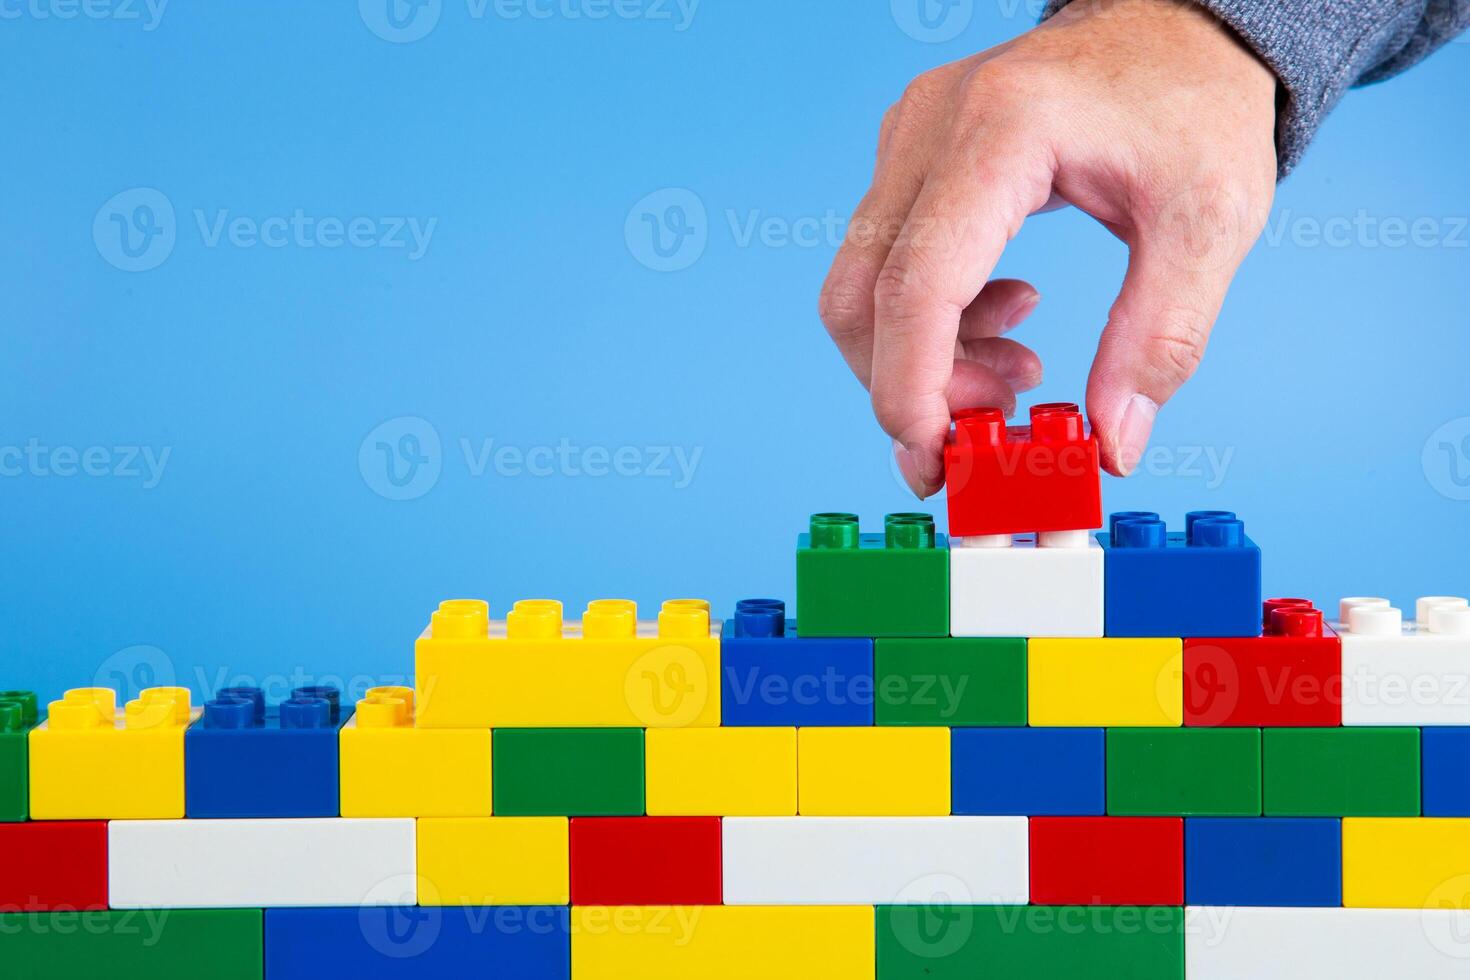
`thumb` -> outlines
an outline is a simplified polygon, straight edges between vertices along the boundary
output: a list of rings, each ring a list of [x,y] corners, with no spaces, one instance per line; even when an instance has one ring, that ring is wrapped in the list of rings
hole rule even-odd
[[[1177,234],[1150,234],[1132,242],[1127,273],[1100,340],[1089,381],[1087,397],[1088,415],[1099,441],[1104,468],[1115,475],[1126,476],[1136,468],[1146,450],[1157,411],[1197,370],[1230,283],[1243,256],[1238,237],[1230,234],[1201,243],[1197,233],[1182,242]]]

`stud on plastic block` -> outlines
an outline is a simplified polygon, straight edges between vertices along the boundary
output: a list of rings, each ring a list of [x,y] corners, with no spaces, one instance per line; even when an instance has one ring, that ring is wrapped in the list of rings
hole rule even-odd
[[[1030,819],[1031,901],[1039,905],[1182,905],[1184,883],[1183,822],[1180,818],[1140,817],[1039,817]]]
[[[1308,599],[1274,598],[1265,600],[1262,636],[1184,639],[1185,725],[1201,727],[1334,727],[1342,724],[1343,673],[1341,640]]]
[[[947,536],[936,532],[932,515],[917,513],[886,514],[883,533],[860,533],[857,515],[846,513],[821,513],[812,516],[809,533],[799,534],[796,560],[798,624],[803,637],[949,636],[949,549]]]
[[[320,980],[327,977],[358,978],[377,980],[442,980],[446,978],[472,978],[487,980],[567,980],[570,976],[569,910],[565,907],[535,906],[467,907],[425,908],[354,908],[272,909],[265,911],[265,976],[271,980]]]
[[[957,728],[952,731],[952,781],[953,811],[957,814],[979,814],[1037,816],[1074,816],[1105,814],[1105,775],[1104,730],[1100,728],[1025,728]]]
[[[1336,627],[1341,638],[1344,682],[1342,723],[1347,726],[1403,725],[1424,726],[1470,726],[1470,606],[1464,597],[1433,596],[1417,599],[1412,623],[1385,599],[1361,597],[1344,598],[1340,605],[1341,623]]]
[[[191,709],[190,692],[183,687],[146,688],[120,712],[116,706],[116,692],[107,688],[75,688],[49,705],[46,720],[29,731],[30,814],[33,819],[111,819],[182,818],[185,812],[184,731],[199,712]]]
[[[28,775],[28,732],[38,723],[38,706],[35,692],[10,690],[0,692],[0,822],[25,820],[28,815],[29,782]]]
[[[415,699],[414,689],[403,687],[371,688],[357,706],[356,715],[341,728],[341,814],[352,817],[424,817],[489,816],[492,812],[492,736],[488,729],[428,729],[414,725]]]
[[[1261,550],[1245,535],[1244,524],[1228,511],[1197,511],[1186,514],[1185,531],[1171,534],[1156,513],[1127,512],[1110,515],[1108,531],[1096,535],[1105,552],[1105,635],[1112,637],[1221,637],[1258,636],[1261,632]]]
[[[107,828],[105,822],[44,821],[0,825],[0,910],[25,912],[106,910],[108,902]],[[0,938],[0,962],[9,962],[5,941]]]
[[[515,603],[504,623],[492,622],[484,600],[447,600],[435,611],[415,647],[416,684],[420,693],[417,722],[419,728],[606,727],[708,727],[720,724],[719,623],[711,624],[708,602],[691,598],[664,601],[656,623],[640,623],[632,600],[600,599],[589,603],[580,623],[564,622],[561,602],[526,598]]]
[[[571,819],[571,900],[574,905],[719,905],[722,900],[721,865],[721,820],[717,817],[580,817]]]
[[[768,599],[739,599],[733,619],[726,622],[721,639],[721,725],[778,727],[816,725],[839,726],[872,725],[874,717],[873,640],[866,638],[818,638],[798,636],[796,620],[787,619],[785,602]]]
[[[201,718],[190,727],[185,737],[186,814],[192,818],[325,817],[339,815],[339,766],[338,731],[344,719],[338,690],[334,685],[294,688],[288,700],[267,709],[264,691],[256,687],[225,688],[204,705]]]
[[[1030,426],[1007,427],[1002,409],[981,407],[956,414],[944,452],[950,531],[957,536],[989,535],[1098,528],[1101,524],[1100,468],[1097,444],[1076,403],[1049,403],[1030,408]]]
[[[1104,635],[1104,556],[1100,544],[1087,532],[1047,532],[1037,535],[952,537],[950,559],[951,598],[950,623],[953,636],[1100,637]]]
[[[1185,901],[1191,905],[1288,907],[1305,906],[1333,907],[1342,905],[1342,837],[1340,820],[1321,818],[1192,818],[1185,820]]]

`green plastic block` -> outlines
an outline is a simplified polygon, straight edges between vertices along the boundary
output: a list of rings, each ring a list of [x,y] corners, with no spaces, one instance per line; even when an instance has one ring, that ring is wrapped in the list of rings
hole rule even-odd
[[[1181,980],[1184,976],[1183,908],[1177,907],[1089,906],[959,906],[919,905],[876,908],[877,980],[1035,980],[1042,977],[1078,980]]]
[[[1418,728],[1266,728],[1263,733],[1264,813],[1268,816],[1418,816],[1420,812],[1420,733]]]
[[[31,980],[77,980],[81,978],[146,978],[150,980],[257,980],[264,976],[262,911],[250,910],[124,910],[80,912],[10,913],[0,915],[0,975]]]
[[[875,642],[875,719],[877,725],[968,726],[1025,726],[1027,721],[1027,644],[1024,638],[934,638],[900,639],[887,638]]]
[[[556,729],[496,729],[492,735],[493,813],[503,816],[592,816],[643,815],[645,806],[644,733],[641,729],[589,728],[564,728]]]
[[[1109,728],[1106,734],[1107,813],[1116,816],[1261,816],[1262,810],[1261,730],[1253,728]]]
[[[949,559],[947,535],[936,534],[931,514],[887,514],[883,534],[860,534],[857,515],[841,513],[813,514],[809,533],[799,535],[797,555],[797,606],[799,634],[806,637],[884,637],[947,636],[949,632]]]
[[[31,691],[0,691],[0,822],[20,822],[28,818],[28,733],[37,723],[37,696]]]

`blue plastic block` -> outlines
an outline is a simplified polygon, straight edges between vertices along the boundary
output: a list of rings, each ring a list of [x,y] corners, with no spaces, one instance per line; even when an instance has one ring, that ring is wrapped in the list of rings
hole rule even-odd
[[[749,599],[738,602],[735,618],[725,623],[721,641],[721,690],[722,726],[869,726],[874,724],[874,644],[870,638],[802,638],[797,635],[797,621],[785,619],[785,603],[778,600]]]
[[[191,818],[330,817],[339,815],[339,729],[351,713],[341,711],[339,691],[333,686],[295,688],[289,701],[267,710],[262,689],[243,687],[221,689],[214,700],[206,702],[201,718],[188,729],[185,738],[186,815]]]
[[[435,907],[389,907],[269,909],[264,913],[265,980],[322,980],[339,977],[366,980],[441,980],[455,978],[482,980],[567,980],[570,976],[569,909],[563,906]]]
[[[1110,531],[1096,535],[1104,549],[1105,635],[1111,637],[1211,637],[1256,636],[1262,633],[1261,551],[1244,533],[1244,524],[1227,511],[1197,511],[1186,515],[1186,532],[1170,534],[1156,513],[1128,512],[1110,515]]]
[[[1231,818],[1186,818],[1185,823],[1185,901],[1189,905],[1292,907],[1336,907],[1342,904],[1341,820],[1330,818]]]
[[[1425,817],[1470,817],[1470,727],[1427,728],[1421,730],[1422,812]]]
[[[1105,731],[1095,728],[954,728],[951,735],[952,813],[962,815],[1086,816],[1105,814]]]

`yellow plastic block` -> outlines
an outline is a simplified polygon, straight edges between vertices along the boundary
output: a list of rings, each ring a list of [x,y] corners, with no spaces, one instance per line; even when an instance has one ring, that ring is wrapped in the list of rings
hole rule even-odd
[[[1470,909],[1470,818],[1344,818],[1342,830],[1343,906],[1359,908]]]
[[[34,819],[181,819],[185,813],[184,772],[184,732],[198,713],[192,710],[187,688],[147,688],[119,714],[114,690],[103,688],[73,689],[49,705],[47,721],[29,732],[30,815]]]
[[[563,623],[561,603],[551,600],[518,600],[504,623],[491,623],[487,603],[478,599],[443,601],[416,644],[416,683],[420,699],[418,725],[424,728],[525,727],[714,727],[720,723],[719,624],[710,624],[708,603],[702,600],[665,601],[656,624],[639,624],[633,601],[604,599],[590,603],[580,623]]]
[[[491,733],[489,729],[435,730],[414,727],[414,691],[408,688],[387,687],[370,689],[340,733],[340,781],[342,817],[421,817],[488,816],[492,813]]]
[[[561,905],[569,904],[569,823],[566,817],[478,817],[474,818],[422,818],[417,821],[417,853],[420,906]]]
[[[799,813],[811,816],[890,816],[950,814],[951,796],[950,729],[933,727],[806,727],[798,730]]]
[[[873,980],[875,973],[875,909],[870,906],[829,907],[731,906],[618,907],[580,906],[572,908],[571,973],[578,980],[837,980]]]
[[[646,732],[646,806],[648,815],[793,816],[797,813],[797,736],[795,728],[723,727],[715,728],[651,729]]]
[[[1029,725],[1036,726],[1121,726],[1164,727],[1183,725],[1182,640],[1175,638],[1110,638],[1054,639],[1030,639],[1028,645],[1028,687]]]

